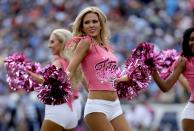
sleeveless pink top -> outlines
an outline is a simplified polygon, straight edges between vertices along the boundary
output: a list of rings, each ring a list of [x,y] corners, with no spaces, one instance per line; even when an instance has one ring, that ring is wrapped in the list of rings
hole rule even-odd
[[[194,101],[194,57],[191,57],[193,58],[187,59],[186,64],[185,70],[184,70],[183,74],[185,77],[186,78],[187,78],[189,84],[189,88],[188,88],[191,94],[189,101],[190,99],[190,101]]]
[[[88,85],[88,91],[93,90],[97,91],[98,90],[102,90],[115,91],[115,89],[113,87],[111,82],[109,81],[104,81],[99,77],[103,77],[103,73],[105,75],[107,75],[108,72],[116,72],[116,71],[118,68],[117,63],[117,59],[110,50],[107,50],[95,43],[93,42],[95,41],[91,40],[90,47],[86,55],[82,61],[81,60],[81,65],[83,73]]]

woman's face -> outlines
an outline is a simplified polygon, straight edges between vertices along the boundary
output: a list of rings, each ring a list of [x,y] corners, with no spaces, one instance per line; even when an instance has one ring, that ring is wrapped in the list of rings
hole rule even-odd
[[[57,39],[55,35],[52,34],[50,37],[49,41],[49,45],[48,46],[51,50],[53,55],[59,55],[60,54],[61,46],[62,46],[61,42]]]
[[[194,53],[194,32],[192,32],[190,36],[189,45],[190,48],[192,53]]]
[[[101,28],[101,26],[98,15],[94,13],[88,13],[84,16],[83,21],[83,31],[88,35],[93,37],[97,37],[99,35]]]

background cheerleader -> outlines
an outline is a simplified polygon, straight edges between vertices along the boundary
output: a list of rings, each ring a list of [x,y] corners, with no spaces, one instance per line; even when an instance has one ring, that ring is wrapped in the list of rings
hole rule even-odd
[[[176,61],[176,64],[174,69],[170,76],[166,79],[165,80],[161,79],[157,71],[154,71],[152,75],[155,81],[158,85],[160,89],[164,92],[166,92],[170,90],[178,79],[182,73],[184,77],[182,77],[180,78],[180,82],[181,82],[186,86],[188,90],[191,94],[189,101],[185,107],[182,113],[182,127],[183,131],[193,131],[194,129],[194,89],[193,85],[194,71],[194,57],[193,59],[194,53],[194,28],[192,27],[186,30],[183,35],[182,48],[182,54],[180,58]]]
[[[73,91],[72,97],[70,101],[71,102],[72,100],[72,103],[65,103],[57,105],[50,105],[46,104],[45,107],[45,116],[41,129],[43,131],[56,131],[69,130],[69,131],[76,127],[81,116],[81,104],[78,98],[78,90],[74,88]],[[70,34],[72,33],[67,30],[63,29],[55,29],[50,35],[48,47],[51,49],[53,57],[51,61],[52,65],[54,65],[59,68],[62,68],[64,72],[68,64],[68,62],[71,56],[71,53],[66,50],[65,46],[72,35]],[[79,78],[81,78],[81,77],[77,75],[81,75],[81,72],[77,72],[73,78],[72,81],[72,87],[74,87],[78,88],[79,86]],[[31,75],[36,81],[40,83],[44,83],[45,79],[41,75],[33,73],[34,72],[28,71]],[[58,95],[60,94],[55,94]]]

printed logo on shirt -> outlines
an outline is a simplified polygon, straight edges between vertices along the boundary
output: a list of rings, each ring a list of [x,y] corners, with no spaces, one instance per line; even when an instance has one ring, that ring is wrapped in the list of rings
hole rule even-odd
[[[113,61],[108,58],[96,64],[94,68],[95,68],[96,72],[96,75],[98,79],[104,82],[111,81],[116,77],[116,74],[118,69],[117,62],[115,61]]]

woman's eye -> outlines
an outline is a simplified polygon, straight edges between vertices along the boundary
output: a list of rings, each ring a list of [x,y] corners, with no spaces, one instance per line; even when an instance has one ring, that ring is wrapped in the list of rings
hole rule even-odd
[[[90,21],[85,21],[84,24],[88,24],[89,22]]]
[[[55,41],[51,40],[50,43],[53,44],[54,42]]]
[[[194,41],[194,37],[190,37],[190,41]]]
[[[93,20],[93,23],[98,23],[98,21],[97,20]]]
[[[190,41],[194,41],[194,38],[193,38],[191,39],[190,40]]]

